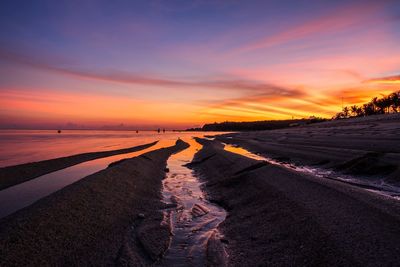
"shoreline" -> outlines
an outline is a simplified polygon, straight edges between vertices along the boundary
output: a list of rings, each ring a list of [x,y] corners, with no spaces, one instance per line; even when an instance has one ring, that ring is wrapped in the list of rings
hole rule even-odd
[[[192,166],[204,179],[204,186],[210,200],[217,203],[227,209],[229,214],[220,227],[228,242],[229,265],[237,266],[248,265],[261,265],[296,266],[301,265],[318,266],[322,265],[337,266],[349,265],[354,266],[371,266],[396,264],[400,259],[398,240],[400,236],[400,202],[379,196],[356,187],[329,180],[321,180],[314,177],[299,174],[259,161],[226,151],[219,142],[202,139],[198,139],[204,146],[197,154]]]
[[[123,265],[148,265],[155,262],[167,248],[170,236],[170,226],[164,223],[162,210],[167,207],[161,201],[161,192],[162,180],[165,175],[165,166],[169,156],[186,148],[188,143],[178,140],[174,146],[158,149],[130,159],[125,160],[108,168],[88,176],[36,202],[32,205],[8,216],[0,220],[0,265],[108,265],[112,264]]]
[[[49,173],[63,169],[81,163],[88,161],[110,156],[140,151],[155,145],[158,141],[128,148],[114,150],[84,153],[46,160],[3,167],[0,168],[0,190],[22,183]]]
[[[319,168],[353,176],[361,180],[383,182],[393,186],[400,186],[400,114],[395,114],[388,116],[375,116],[317,123],[312,125],[268,131],[250,132],[244,132],[220,135],[215,138],[222,142],[242,147],[256,154],[262,155],[275,160],[300,166],[315,166]]]
[[[167,265],[174,261],[176,250],[189,248],[192,229],[180,236],[172,229],[183,228],[175,225],[171,213],[175,207],[180,213],[179,198],[187,202],[186,212],[191,212],[198,201],[191,198],[206,199],[227,211],[226,218],[216,226],[215,231],[204,244],[206,251],[200,260],[212,265],[243,266],[361,266],[396,265],[400,260],[400,202],[395,198],[373,192],[359,186],[290,167],[296,165],[359,175],[366,181],[390,181],[393,186],[398,185],[400,154],[400,116],[391,116],[391,120],[346,120],[270,131],[230,133],[216,136],[202,135],[187,143],[179,139],[174,146],[159,148],[162,141],[149,152],[143,151],[139,156],[113,161],[107,168],[85,177],[0,220],[0,265],[125,265]],[[186,184],[192,178],[199,178],[201,194]],[[164,182],[176,196],[167,201],[162,190]],[[176,234],[179,246],[172,246],[171,234]],[[194,255],[185,256],[186,250],[179,259],[184,261]],[[154,143],[131,148],[151,147]],[[194,171],[193,177],[186,167]],[[181,194],[172,191],[182,189]],[[176,154],[184,149],[183,155]],[[169,174],[171,179],[164,180]]]

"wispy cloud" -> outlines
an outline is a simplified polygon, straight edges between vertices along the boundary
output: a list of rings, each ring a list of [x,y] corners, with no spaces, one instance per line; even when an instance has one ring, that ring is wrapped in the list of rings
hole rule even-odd
[[[119,83],[155,86],[171,88],[171,87],[188,88],[199,88],[204,90],[211,89],[220,89],[256,92],[272,96],[290,96],[294,97],[302,95],[301,91],[272,84],[255,80],[243,79],[241,77],[225,76],[210,77],[206,78],[178,79],[174,79],[166,78],[156,74],[141,74],[133,73],[117,70],[104,70],[92,71],[62,66],[66,65],[58,59],[46,58],[48,59],[40,59],[24,54],[13,51],[6,50],[0,48],[0,59],[12,63],[57,73],[63,75],[72,76],[77,78]]]
[[[233,51],[233,53],[239,53],[251,51],[259,49],[265,49],[310,37],[323,34],[329,35],[344,31],[351,29],[352,30],[357,27],[361,27],[365,28],[368,25],[376,23],[376,19],[372,15],[382,8],[378,3],[373,4],[369,3],[364,5],[355,5],[342,7],[331,11],[329,14],[325,14],[294,25],[285,29],[258,39],[243,45]]]
[[[400,75],[393,75],[395,76],[390,76],[375,78],[366,80],[365,82],[367,83],[384,84],[400,84]]]
[[[216,117],[220,116],[224,116],[238,120],[254,120],[254,118],[261,120],[266,119],[289,118],[304,118],[312,115],[324,117],[330,117],[341,109],[342,105],[347,106],[355,104],[360,104],[368,102],[373,96],[390,94],[394,89],[391,85],[383,86],[368,85],[359,84],[359,86],[344,88],[340,90],[328,92],[318,95],[311,93],[307,95],[307,90],[303,90],[303,95],[299,98],[287,97],[283,96],[277,97],[271,97],[260,94],[258,95],[251,95],[218,101],[209,101],[203,103],[204,107],[203,112]]]

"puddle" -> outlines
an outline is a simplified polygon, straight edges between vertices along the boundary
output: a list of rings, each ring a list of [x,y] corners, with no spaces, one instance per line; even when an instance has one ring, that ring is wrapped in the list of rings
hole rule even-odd
[[[383,180],[378,181],[370,182],[363,181],[354,177],[348,175],[344,175],[333,171],[309,166],[301,166],[295,165],[291,163],[283,162],[257,154],[251,152],[241,147],[224,143],[223,142],[225,150],[251,158],[256,160],[260,160],[265,161],[271,164],[275,165],[298,172],[310,175],[321,178],[336,180],[356,186],[360,187],[372,192],[391,197],[400,200],[400,189],[393,186],[386,184]]]
[[[160,266],[206,266],[208,241],[212,237],[221,238],[221,234],[217,230],[218,225],[225,220],[226,215],[226,211],[222,208],[207,201],[201,189],[201,183],[192,170],[184,166],[191,161],[197,150],[201,149],[201,145],[192,139],[183,141],[190,143],[190,147],[185,150],[170,157],[168,163],[169,172],[163,182],[163,195],[164,201],[172,207],[164,212],[165,219],[170,221],[172,233],[171,241],[169,247],[164,256],[157,265]]]

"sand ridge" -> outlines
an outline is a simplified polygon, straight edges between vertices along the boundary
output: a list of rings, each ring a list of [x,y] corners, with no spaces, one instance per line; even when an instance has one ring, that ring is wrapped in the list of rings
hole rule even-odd
[[[162,210],[165,206],[161,201],[161,187],[165,172],[166,161],[170,155],[188,147],[188,143],[178,140],[175,146],[164,148],[149,152],[137,157],[123,161],[108,168],[86,177],[42,199],[30,206],[0,220],[0,266],[38,266],[49,265],[56,266],[97,265],[128,265],[139,266],[148,265],[157,260],[168,247],[170,231],[168,224],[162,223],[163,219]]]
[[[12,186],[38,177],[49,173],[75,165],[87,161],[115,155],[139,151],[150,147],[156,144],[158,142],[154,142],[150,143],[129,148],[114,150],[95,152],[83,153],[64,157],[29,163],[22,164],[0,168],[0,190],[7,188]]]
[[[304,126],[269,131],[245,132],[217,136],[218,141],[241,146],[252,152],[282,161],[304,166],[316,166],[341,172],[345,174],[355,175],[371,181],[382,181],[395,186],[400,186],[400,114],[392,114],[390,115],[379,115],[362,118],[357,118],[325,122]]]
[[[400,259],[400,247],[398,243],[400,236],[400,205],[397,201],[383,197],[353,186],[330,180],[322,180],[265,163],[223,150],[223,146],[217,141],[198,139],[204,146],[197,154],[192,165],[205,181],[205,188],[210,199],[227,209],[229,214],[220,227],[228,242],[229,265],[234,266],[359,266],[383,266],[396,265]]]

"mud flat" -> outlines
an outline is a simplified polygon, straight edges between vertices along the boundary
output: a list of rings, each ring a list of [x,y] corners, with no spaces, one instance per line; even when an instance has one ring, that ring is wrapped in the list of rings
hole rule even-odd
[[[113,265],[129,265],[138,266],[149,265],[159,259],[167,248],[170,237],[170,227],[167,223],[163,223],[163,210],[166,206],[161,201],[161,189],[167,160],[170,155],[188,147],[188,143],[178,140],[175,146],[164,148],[149,152],[137,157],[121,161],[112,165],[108,168],[86,177],[38,201],[32,205],[0,220],[0,266],[61,266],[92,265],[96,266]]]
[[[246,132],[217,136],[218,140],[231,144],[237,145],[255,153],[270,157],[283,162],[287,162],[299,165],[317,166],[324,169],[329,169],[346,174],[357,176],[363,179],[395,186],[400,186],[400,113],[390,115],[381,115],[320,123],[277,130],[253,132]]]
[[[83,162],[110,156],[134,152],[148,148],[156,144],[157,142],[146,144],[129,148],[114,150],[96,152],[92,152],[73,155],[70,156],[35,162],[0,168],[0,190],[7,188],[12,186],[35,178],[49,173],[75,165]]]
[[[372,193],[357,187],[332,180],[322,179],[286,169],[224,150],[220,142],[201,139],[197,139],[204,146],[196,155],[191,165],[204,180],[209,199],[223,207],[229,212],[225,220],[219,227],[226,240],[230,266],[390,266],[397,265],[400,260],[400,201]]]

